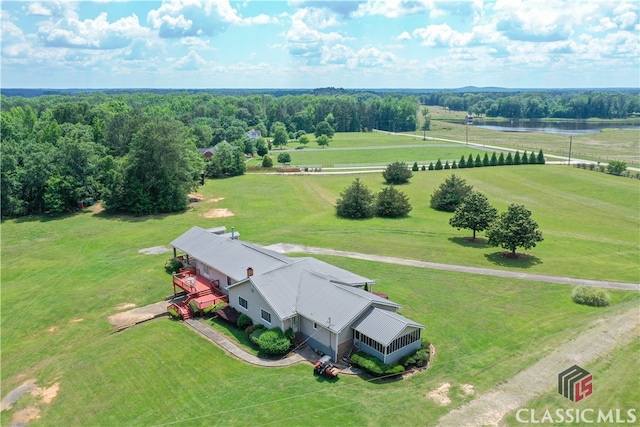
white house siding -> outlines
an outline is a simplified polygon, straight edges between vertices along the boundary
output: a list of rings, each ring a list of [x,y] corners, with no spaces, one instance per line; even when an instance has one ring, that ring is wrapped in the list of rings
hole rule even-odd
[[[319,323],[317,323],[317,329],[314,329],[314,322],[301,316],[300,319],[300,332],[307,340],[308,345],[315,350],[319,350],[328,355],[335,361],[337,356],[336,351],[336,335]]]
[[[421,341],[419,340],[404,347],[392,353],[385,355],[384,362],[388,364],[392,364],[398,361],[404,356],[409,354],[419,349],[421,345]]]
[[[249,281],[229,289],[229,304],[240,313],[244,313],[252,319],[254,324],[262,324],[268,328],[278,327],[282,329],[283,325],[274,310],[267,304],[258,291],[254,289],[252,292],[253,285]],[[263,309],[271,314],[271,323],[268,323],[261,318],[261,309]],[[247,309],[239,305],[239,295],[247,301]]]

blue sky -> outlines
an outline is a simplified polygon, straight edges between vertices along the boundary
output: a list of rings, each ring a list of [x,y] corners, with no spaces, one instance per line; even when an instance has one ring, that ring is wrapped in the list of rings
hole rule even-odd
[[[104,0],[96,1],[1,1],[1,86],[7,88],[313,88],[329,86],[349,88],[455,88],[469,85],[521,88],[640,87],[639,4],[637,0],[594,1],[568,0],[497,0],[493,1],[385,0],[340,1],[318,0],[246,1],[211,0],[120,1]]]

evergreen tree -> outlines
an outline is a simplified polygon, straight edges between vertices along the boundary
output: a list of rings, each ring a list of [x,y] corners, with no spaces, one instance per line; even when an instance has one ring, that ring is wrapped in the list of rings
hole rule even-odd
[[[434,167],[433,162],[430,162],[429,167],[428,165],[428,170],[434,170]]]
[[[513,161],[513,164],[515,165],[519,165],[523,162],[521,162],[521,158],[519,152],[520,151],[516,151]]]
[[[377,216],[389,218],[397,218],[406,216],[412,208],[406,195],[392,186],[384,188],[377,196],[376,202],[375,213]]]
[[[450,169],[452,167],[449,164],[448,159],[445,163],[444,168],[446,170]]]
[[[459,166],[457,167],[461,169],[466,168],[466,161],[464,155],[462,155],[458,165]]]
[[[430,206],[437,210],[453,212],[463,200],[471,191],[473,187],[467,184],[465,180],[456,176],[455,174],[452,174],[434,192],[430,201]]]
[[[489,156],[488,158],[488,153],[485,152],[485,154],[482,161],[482,166],[484,167],[488,167],[490,165]]]
[[[512,157],[511,152],[509,152],[506,158],[505,164],[508,165],[513,165],[514,163],[514,161]]]
[[[504,166],[505,164],[505,159],[504,154],[505,153],[501,152],[499,157],[498,160],[498,165],[500,166]]]
[[[451,169],[458,169],[458,166],[455,160],[454,160],[452,164]]]
[[[412,171],[419,171],[419,167],[417,163],[418,162],[414,162],[413,166],[412,167]]]
[[[443,168],[443,167],[442,163],[440,159],[438,159],[435,165],[435,170],[442,170]]]
[[[528,155],[526,151],[526,149],[521,157],[521,164],[525,165],[528,164]]]
[[[393,162],[388,165],[386,169],[382,173],[382,175],[385,180],[387,184],[397,185],[404,184],[408,183],[410,178],[412,178],[413,174],[409,169],[406,163],[402,162]]]
[[[480,158],[479,153],[476,157],[474,164],[475,167],[482,167],[483,165],[482,159]]]
[[[472,168],[475,167],[474,160],[472,154],[469,154],[466,164],[467,169],[468,168]]]
[[[534,152],[533,150],[532,150],[529,156],[529,160],[528,163],[531,164],[536,164],[537,162],[537,157]]]
[[[495,152],[493,152],[490,162],[490,166],[497,166],[498,164],[498,162],[497,157]]]
[[[375,197],[364,183],[357,177],[350,186],[344,189],[336,203],[336,212],[339,217],[355,219],[360,219],[371,218],[374,214],[375,210],[374,201]]]
[[[542,149],[540,149],[540,150],[537,157],[537,164],[545,164],[545,160],[544,155]]]

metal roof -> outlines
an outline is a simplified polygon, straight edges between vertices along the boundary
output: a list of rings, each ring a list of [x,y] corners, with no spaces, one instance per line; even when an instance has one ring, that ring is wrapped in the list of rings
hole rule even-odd
[[[170,243],[172,246],[235,280],[241,280],[245,278],[249,267],[253,268],[255,274],[270,271],[293,262],[291,258],[259,246],[218,235],[199,227],[193,227]]]
[[[353,329],[375,340],[384,346],[391,344],[407,327],[412,326],[424,330],[424,326],[394,312],[374,307],[371,307],[365,314],[352,325]]]

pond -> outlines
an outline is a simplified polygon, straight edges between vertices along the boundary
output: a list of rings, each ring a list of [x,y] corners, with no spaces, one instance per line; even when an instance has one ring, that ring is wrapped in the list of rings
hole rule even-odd
[[[617,122],[613,121],[601,122],[580,121],[576,120],[566,121],[546,121],[524,120],[509,120],[485,121],[482,119],[475,118],[471,126],[487,129],[508,132],[541,132],[572,135],[583,134],[593,134],[598,133],[605,128],[633,129],[640,130],[640,122]],[[459,124],[464,124],[465,120],[451,120],[448,122]]]

